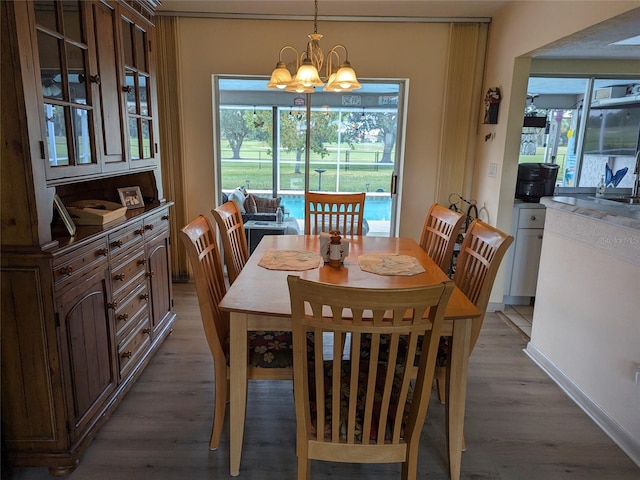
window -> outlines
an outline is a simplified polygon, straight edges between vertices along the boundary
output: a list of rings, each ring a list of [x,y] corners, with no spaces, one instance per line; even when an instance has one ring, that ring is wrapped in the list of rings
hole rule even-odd
[[[558,163],[560,167],[556,184],[560,187],[595,187],[604,174],[608,187],[631,188],[633,181],[633,168],[640,141],[640,78],[603,78],[531,77],[529,81],[524,125],[522,135],[519,162],[545,162]],[[543,122],[535,122],[543,118]]]

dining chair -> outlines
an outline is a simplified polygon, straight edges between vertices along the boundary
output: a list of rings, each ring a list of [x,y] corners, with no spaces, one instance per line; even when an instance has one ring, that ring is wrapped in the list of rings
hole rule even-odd
[[[415,479],[417,474],[418,446],[428,407],[431,386],[445,309],[454,286],[452,280],[429,286],[399,289],[374,289],[350,287],[314,282],[290,275],[288,279],[291,305],[294,353],[294,399],[296,415],[296,445],[298,460],[298,480],[310,479],[310,460],[365,463],[402,463],[402,479]],[[412,362],[419,355],[418,373],[414,384]],[[421,352],[417,353],[418,337],[423,339]],[[385,351],[384,360],[378,356],[382,347]],[[365,335],[372,341],[361,341]],[[351,345],[345,348],[347,337]],[[352,356],[347,352],[360,352]],[[366,344],[369,350],[361,351]]]
[[[460,229],[465,218],[464,214],[452,210],[436,203],[434,203],[429,209],[426,216],[423,227],[420,241],[420,245],[430,258],[448,275],[450,271],[454,248]]]
[[[470,225],[465,235],[457,261],[453,280],[458,288],[472,301],[481,313],[480,317],[473,319],[469,352],[470,355],[478,339],[497,272],[505,253],[514,240],[513,237],[476,218]],[[446,367],[450,337],[444,337],[440,343],[438,364],[435,370],[435,376],[439,399],[443,404],[446,400],[445,395]]]
[[[248,260],[249,254],[246,236],[241,212],[234,201],[229,201],[212,210],[212,213],[220,231],[226,267],[230,284],[232,284],[235,280]]]
[[[220,441],[225,415],[229,389],[229,313],[221,310],[218,305],[226,293],[226,286],[222,266],[220,253],[216,240],[215,230],[207,217],[200,215],[181,230],[179,235],[186,249],[193,273],[201,316],[206,339],[213,358],[215,378],[215,395],[214,416],[210,444],[211,451],[217,449]],[[247,379],[291,379],[293,374],[293,359],[291,333],[280,331],[250,332],[249,339],[249,353]]]
[[[306,192],[305,197],[305,235],[316,234],[338,229],[343,235],[362,235],[363,230],[365,193],[328,193]]]

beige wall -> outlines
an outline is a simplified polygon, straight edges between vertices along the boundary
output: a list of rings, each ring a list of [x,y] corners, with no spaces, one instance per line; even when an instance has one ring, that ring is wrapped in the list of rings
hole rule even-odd
[[[400,224],[400,235],[419,238],[421,223],[411,220],[424,218],[428,205],[434,201],[442,109],[449,34],[449,25],[445,23],[423,24],[342,23],[320,22],[318,29],[324,36],[321,45],[327,49],[339,42],[347,45],[351,62],[360,78],[410,78],[403,182],[404,194]],[[212,129],[212,109],[211,76],[217,74],[269,75],[275,65],[280,48],[286,44],[292,44],[298,49],[303,47],[312,24],[307,22],[179,18],[180,75],[183,88],[180,93],[183,107],[184,150],[188,193],[186,209],[189,219],[201,213],[208,213],[215,204]]]
[[[527,57],[532,51],[638,6],[640,2],[611,0],[558,2],[520,1],[511,3],[496,16],[491,24],[483,92],[490,86],[500,86],[503,97],[498,125],[482,125],[480,116],[477,120],[475,161],[472,195],[482,208],[481,217],[508,232],[510,226],[521,125],[530,62]],[[361,78],[409,78],[409,90],[400,228],[399,235],[418,238],[422,221],[429,204],[435,201],[436,178],[438,167],[449,39],[449,25],[445,23],[369,23],[319,22],[319,31],[325,36],[321,43],[326,49],[339,42],[348,46],[352,63]],[[301,49],[313,25],[309,21],[202,19],[184,17],[179,19],[179,72],[182,89],[179,93],[183,110],[184,152],[188,195],[186,209],[188,218],[207,212],[215,205],[211,78],[215,74],[268,75],[274,66],[279,48],[288,43]],[[497,178],[488,177],[489,163],[497,163]],[[494,291],[502,292],[504,278],[499,275]],[[495,134],[490,142],[483,139],[488,133]],[[502,302],[500,297],[492,298],[492,302]]]
[[[476,142],[476,159],[472,195],[480,206],[486,206],[486,214],[490,223],[505,231],[510,231],[522,121],[526,97],[526,89],[532,52],[622,13],[640,6],[640,1],[575,1],[557,2],[523,1],[512,2],[494,17],[490,29],[483,91],[495,86],[500,87],[502,95],[498,125],[480,125]],[[504,267],[497,277],[490,302],[501,303],[504,283]],[[490,163],[497,163],[497,177],[491,179],[488,175]],[[492,141],[484,142],[486,134],[494,134]]]

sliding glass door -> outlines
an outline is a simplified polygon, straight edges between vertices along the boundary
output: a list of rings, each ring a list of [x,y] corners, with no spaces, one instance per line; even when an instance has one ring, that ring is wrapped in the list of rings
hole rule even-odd
[[[268,91],[263,80],[216,77],[214,97],[217,101],[216,130],[216,180],[224,193],[240,187],[259,196],[280,197],[289,215],[297,219],[301,226],[304,219],[304,191],[340,192],[366,192],[365,215],[369,235],[384,236],[395,235],[397,173],[401,165],[401,153],[402,110],[403,83],[399,82],[385,83],[363,82],[363,88],[356,94],[317,93],[305,95]]]

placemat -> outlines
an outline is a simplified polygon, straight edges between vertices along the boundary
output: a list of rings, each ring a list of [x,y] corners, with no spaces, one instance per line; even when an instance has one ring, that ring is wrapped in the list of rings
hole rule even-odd
[[[286,250],[268,250],[259,261],[258,265],[264,268],[272,270],[295,271],[302,271],[320,267],[323,263],[322,259],[319,254],[308,251]]]
[[[361,270],[381,275],[413,276],[425,272],[424,268],[416,258],[408,255],[396,254],[368,254],[357,257]]]

